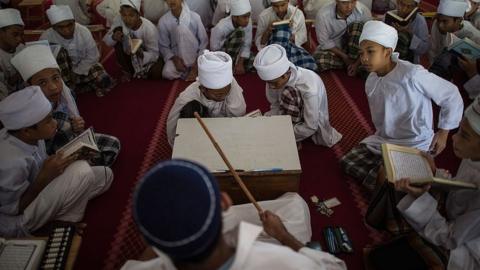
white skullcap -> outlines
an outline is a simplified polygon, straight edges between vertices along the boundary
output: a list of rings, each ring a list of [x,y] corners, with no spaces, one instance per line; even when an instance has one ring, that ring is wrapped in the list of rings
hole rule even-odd
[[[0,28],[1,28],[13,25],[20,25],[24,26],[24,23],[21,17],[21,16],[20,12],[16,9],[9,8],[5,9],[0,9]]]
[[[272,0],[269,2],[273,3],[287,1],[288,3],[288,0]]]
[[[459,0],[458,1],[454,0],[441,0],[439,5],[437,9],[437,13],[440,14],[447,16],[454,17],[463,17],[468,7],[468,5],[465,1]]]
[[[53,55],[49,46],[41,45],[31,45],[33,46],[28,46],[22,50],[11,59],[11,63],[20,74],[25,82],[29,80],[32,76],[46,68],[53,68],[60,69]]]
[[[364,40],[372,41],[381,45],[387,48],[391,48],[395,50],[397,44],[398,38],[398,34],[396,29],[388,25],[381,21],[373,20],[365,23],[360,37],[359,42],[360,44]]]
[[[480,135],[480,96],[478,96],[471,105],[467,108],[465,112],[465,116],[473,130],[479,135]]]
[[[120,0],[120,6],[126,5],[124,6],[129,6],[135,9],[139,12],[140,12],[141,4],[141,0]]]
[[[213,52],[206,50],[203,54],[198,57],[198,79],[201,85],[209,89],[220,89],[232,83],[233,78],[232,63],[232,59],[227,53],[223,52]]]
[[[263,48],[256,56],[254,62],[254,66],[258,74],[262,80],[267,81],[271,81],[276,79],[282,76],[288,71],[292,64],[288,59],[285,49],[281,46],[277,44],[273,44]]]
[[[231,0],[230,3],[230,14],[233,16],[238,16],[246,14],[250,12],[251,12],[251,8],[250,1],[248,0]]]
[[[71,9],[68,5],[52,5],[46,12],[51,25],[54,25],[61,22],[68,20],[74,20],[74,16]]]
[[[0,103],[0,119],[6,130],[17,130],[35,125],[44,119],[52,110],[52,105],[45,96],[39,86],[30,86],[22,90],[13,93],[8,96],[2,101]]]

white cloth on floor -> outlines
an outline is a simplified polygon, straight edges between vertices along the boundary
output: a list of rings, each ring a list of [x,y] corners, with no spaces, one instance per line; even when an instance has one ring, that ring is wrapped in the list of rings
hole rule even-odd
[[[210,47],[212,51],[218,51],[222,49],[227,38],[235,29],[232,20],[231,16],[221,19],[211,30],[210,43]],[[252,24],[251,19],[246,27],[241,27],[245,34],[243,44],[240,51],[239,57],[245,58],[249,58],[251,54],[252,36]],[[234,63],[237,59],[233,59]]]
[[[193,83],[187,87],[184,91],[180,93],[169,113],[167,121],[167,135],[170,145],[173,146],[176,132],[177,121],[178,121],[181,111],[185,105],[192,101],[199,101],[203,106],[207,107],[210,117],[235,117],[244,116],[246,109],[246,104],[243,95],[243,90],[234,78],[233,80],[230,91],[224,101],[218,102],[207,99],[201,92],[199,88],[200,85],[198,81]]]
[[[463,114],[463,101],[457,87],[453,84],[429,72],[421,66],[402,60],[396,60],[396,67],[382,78],[372,71],[368,77],[365,86],[373,123],[376,129],[375,134],[365,138],[362,142],[373,152],[380,153],[381,143],[388,143],[417,148],[424,151],[428,151],[434,134],[433,127],[433,116],[432,101],[440,107],[438,129],[451,130],[458,127]]]

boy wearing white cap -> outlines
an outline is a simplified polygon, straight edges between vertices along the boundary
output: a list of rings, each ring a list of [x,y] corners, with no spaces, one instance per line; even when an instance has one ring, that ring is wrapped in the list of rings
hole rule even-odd
[[[167,0],[170,10],[160,20],[157,27],[159,35],[159,45],[161,54],[165,63],[162,73],[163,78],[171,80],[182,78],[187,81],[194,81],[197,75],[198,70],[196,61],[198,56],[208,47],[208,37],[199,15],[190,9],[184,0]]]
[[[430,45],[429,31],[427,23],[425,19],[421,14],[417,12],[407,25],[401,25],[395,22],[391,24],[398,32],[398,42],[396,50],[399,54],[400,59],[409,61],[416,64],[420,64],[420,57],[428,52]],[[419,4],[421,0],[397,0],[396,10],[398,15],[403,18],[407,17]]]
[[[53,109],[52,113],[54,118],[57,122],[57,131],[54,137],[46,140],[46,150],[49,154],[53,153],[73,139],[85,130],[85,122],[79,113],[76,103],[72,96],[71,91],[63,82],[60,75],[59,68],[49,48],[44,45],[34,45],[26,48],[12,58],[11,62],[19,72],[27,84],[39,86],[52,105]],[[100,153],[91,159],[91,163],[96,165],[111,166],[120,152],[120,143],[118,139],[112,136],[103,134],[96,133],[95,137]]]
[[[294,65],[287,59],[285,49],[277,44],[273,44],[266,47],[259,52],[255,58],[254,65],[260,78],[267,83],[266,88],[266,94],[267,98],[270,103],[270,111],[266,112],[265,115],[291,115],[295,137],[297,142],[304,140],[311,137],[315,144],[331,147],[339,141],[343,137],[336,129],[331,126],[329,121],[328,102],[325,87],[320,77],[314,72]]]
[[[44,140],[52,138],[56,132],[57,124],[51,114],[52,106],[38,86],[30,86],[9,96],[0,103],[0,120],[4,125],[4,129],[0,130],[0,186],[0,234],[4,237],[20,237],[29,235],[51,221],[58,220],[69,222],[78,222],[82,219],[88,201],[107,190],[113,179],[112,171],[107,167],[92,167],[85,161],[74,161],[78,158],[75,154],[64,158],[61,153],[47,156]]]
[[[467,1],[459,0],[441,0],[437,10],[437,16],[432,26],[431,32],[432,44],[429,54],[429,58],[431,66],[430,71],[446,79],[451,79],[451,67],[457,67],[456,63],[457,56],[447,51],[447,47],[449,46],[458,39],[468,38],[476,43],[480,45],[480,31],[468,21],[464,20],[463,18],[468,7]]]
[[[107,45],[115,48],[116,58],[124,73],[123,80],[128,81],[132,77],[140,78],[161,79],[161,71],[164,63],[159,59],[158,32],[153,23],[141,16],[141,0],[120,0],[120,16],[116,17],[109,31],[104,37],[104,41]],[[142,44],[135,54],[131,53],[130,39],[138,39],[142,40]]]
[[[84,26],[76,22],[69,6],[65,5],[52,5],[46,12],[50,22],[51,28],[47,29],[40,37],[41,40],[47,40],[51,43],[60,45],[67,50],[72,62],[73,88],[81,92],[92,90],[96,92],[97,96],[102,96],[113,87],[113,81],[104,68],[99,62],[100,56],[96,43],[90,31]]]
[[[480,255],[480,190],[455,190],[448,193],[445,205],[439,208],[445,210],[445,217],[437,210],[439,203],[428,191],[431,186],[418,187],[412,186],[409,179],[402,179],[395,182],[396,190],[407,194],[396,206],[410,225],[428,244],[414,245],[404,245],[400,251],[398,247],[392,249],[393,244],[381,246],[371,253],[370,259],[378,264],[375,269],[392,269],[390,265],[396,265],[401,269],[432,269],[431,259],[425,259],[425,249],[429,253],[437,255],[427,257],[436,259],[437,269],[458,270],[469,270],[480,269],[480,263],[478,259]],[[473,183],[480,187],[480,98],[477,98],[466,110],[458,132],[452,136],[454,153],[457,157],[463,159],[454,179]],[[406,261],[402,262],[397,254],[416,253],[425,260],[414,268],[401,267]],[[436,167],[433,160],[431,160],[432,170],[435,175]],[[446,255],[446,260],[440,260],[437,258],[444,258]],[[379,257],[387,258],[388,261],[383,260]],[[430,247],[433,243],[435,248]]]
[[[382,165],[381,144],[388,143],[416,148],[425,151],[429,151],[434,155],[440,154],[445,148],[449,131],[458,127],[461,119],[463,108],[463,101],[456,86],[427,71],[421,66],[399,59],[397,54],[393,53],[398,39],[397,32],[394,28],[379,21],[370,21],[365,24],[360,39],[360,58],[364,66],[370,73],[365,86],[373,123],[376,129],[375,134],[366,138],[342,158],[341,164],[345,173],[354,177],[370,190],[374,189],[378,180],[382,183],[385,177],[378,173]],[[432,101],[440,107],[438,130],[435,134],[433,128],[433,120]]]
[[[277,44],[285,48],[288,58],[294,65],[315,71],[317,70],[317,65],[312,55],[301,46],[307,41],[307,33],[305,21],[305,18],[302,11],[292,5],[286,0],[273,0],[270,7],[264,10],[260,15],[257,26],[255,41],[258,51],[271,44]],[[284,20],[290,20],[291,23],[274,26],[273,23]]]
[[[22,80],[14,68],[10,63],[10,60],[17,51],[21,50],[22,46],[20,45],[24,43],[23,37],[24,35],[24,24],[19,11],[15,9],[8,8],[6,9],[0,9],[0,100],[4,99],[9,94],[23,87]]]
[[[73,14],[76,22],[82,25],[88,25],[91,23],[93,14],[90,12],[90,8],[93,3],[94,5],[94,0],[54,0],[53,3],[55,5],[68,5],[72,11]]]
[[[249,71],[252,67],[254,57],[251,56],[252,34],[252,25],[250,17],[251,11],[251,7],[249,1],[241,0],[231,0],[229,4],[230,16],[222,19],[211,29],[210,44],[210,49],[213,51],[224,51],[230,55],[234,62],[234,75],[242,75]]]
[[[173,146],[176,132],[176,126],[179,118],[194,118],[193,113],[197,112],[203,117],[237,117],[245,115],[246,105],[243,95],[243,90],[233,76],[232,65],[232,60],[230,56],[223,52],[212,52],[206,51],[198,57],[198,79],[184,90],[177,98],[168,116],[167,123],[167,135],[170,145]]]
[[[480,1],[478,0],[468,0],[468,7],[464,17],[466,21],[467,20],[469,21],[478,29],[480,29],[480,13],[479,9],[480,5]]]
[[[365,5],[355,0],[336,0],[335,2],[323,7],[318,11],[315,22],[315,29],[319,46],[317,48],[314,54],[314,58],[316,59],[318,68],[320,72],[332,69],[341,69],[346,67],[349,76],[355,76],[360,65],[360,60],[358,56],[358,39],[362,31],[363,23],[371,19],[371,12]]]

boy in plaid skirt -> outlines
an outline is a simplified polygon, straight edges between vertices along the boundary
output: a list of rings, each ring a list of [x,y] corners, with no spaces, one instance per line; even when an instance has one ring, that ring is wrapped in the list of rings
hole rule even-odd
[[[267,83],[266,92],[267,98],[270,103],[271,110],[265,113],[265,115],[291,115],[293,127],[297,143],[311,137],[315,144],[331,147],[343,137],[336,129],[331,126],[329,121],[328,102],[325,87],[319,76],[313,71],[296,66],[288,60],[286,50],[281,46],[277,44],[273,44],[266,47],[259,52],[255,58],[254,65],[260,78]]]
[[[68,51],[72,63],[71,84],[77,92],[91,91],[95,91],[98,96],[102,96],[113,87],[113,80],[99,62],[100,56],[96,43],[90,31],[83,25],[76,23],[72,12],[69,6],[65,5],[56,6],[52,5],[46,12],[52,27],[48,29],[41,35],[40,39],[48,40],[51,43],[59,44]]]
[[[332,69],[341,69],[346,67],[349,76],[355,76],[360,66],[360,61],[358,53],[359,46],[358,39],[362,31],[363,23],[371,19],[371,12],[365,5],[355,0],[335,0],[337,1],[324,7],[318,12],[315,23],[315,27],[319,46],[317,48],[314,54],[320,72]]]
[[[52,154],[64,145],[73,139],[86,129],[85,122],[80,115],[77,107],[70,90],[64,83],[60,75],[59,68],[49,48],[44,45],[34,45],[26,48],[19,53],[12,59],[12,63],[22,76],[25,82],[31,85],[36,85],[40,87],[45,95],[52,104],[52,114],[58,125],[58,130],[53,138],[46,141],[47,153]],[[96,133],[95,136],[100,153],[94,156],[90,161],[93,165],[100,166],[111,166],[116,159],[120,151],[120,141],[115,137],[108,135]]]

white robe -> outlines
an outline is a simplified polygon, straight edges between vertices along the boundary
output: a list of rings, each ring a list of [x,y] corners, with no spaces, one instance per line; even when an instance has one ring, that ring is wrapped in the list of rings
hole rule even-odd
[[[431,31],[431,47],[429,53],[429,58],[430,64],[433,64],[435,58],[442,53],[444,49],[453,43],[457,38],[461,39],[468,38],[480,45],[480,31],[468,21],[462,21],[463,28],[453,33],[441,34],[439,30],[437,25],[437,21],[435,20],[432,26]]]
[[[198,14],[192,11],[184,3],[182,6],[182,11],[178,19],[169,11],[160,19],[157,26],[159,37],[158,43],[159,45],[160,51],[165,63],[162,73],[163,78],[172,80],[177,79],[186,74],[177,70],[171,58],[174,56],[178,56],[183,59],[184,62],[187,67],[192,67],[196,61],[198,56],[208,47],[208,37],[205,29]]]
[[[129,29],[123,22],[120,16],[117,16],[115,20],[108,33],[104,36],[103,41],[109,46],[114,46],[117,42],[112,39],[113,30],[118,27],[122,27],[123,35],[133,35],[134,37],[143,41],[141,48],[143,50],[143,54],[142,65],[145,66],[157,62],[159,56],[158,37],[158,32],[154,24],[141,16],[142,23],[140,27],[136,30]]]
[[[473,270],[480,269],[480,191],[466,190],[451,191],[447,197],[445,211],[446,209],[447,219],[438,212],[437,207],[438,202],[427,192],[416,199],[410,195],[405,196],[398,204],[397,207],[402,213],[411,226],[423,237],[435,245],[440,246],[450,251],[447,270]],[[455,179],[475,183],[480,186],[480,162],[475,162],[471,160],[463,160],[461,164]]]
[[[47,40],[51,43],[55,43],[60,45],[66,49],[72,61],[73,68],[73,72],[80,75],[88,75],[89,71],[93,65],[99,63],[100,58],[100,54],[98,50],[97,45],[89,29],[79,23],[75,23],[75,27],[74,34],[72,39],[65,39],[56,31],[52,28],[47,29],[40,37],[41,40]]]
[[[54,220],[77,222],[82,219],[88,200],[102,193],[108,189],[113,179],[112,171],[107,167],[98,166],[92,167],[85,161],[77,161],[70,165],[64,172],[49,183],[25,209],[23,214],[19,214],[19,204],[21,196],[36,179],[47,156],[44,141],[39,141],[37,145],[29,145],[9,134],[3,128],[0,132],[0,179],[3,179],[0,183],[0,236],[17,237],[25,236],[44,225],[48,222]]]
[[[295,9],[295,7],[289,4],[287,13],[283,19],[279,18],[276,14],[272,7],[266,9],[262,11],[258,19],[255,41],[258,50],[261,50],[266,45],[261,45],[261,40],[263,34],[271,24],[272,22],[281,20],[288,19],[292,16]],[[305,21],[305,18],[301,10],[297,10],[293,19],[292,34],[295,35],[295,44],[300,47],[307,42],[307,33]]]
[[[473,100],[474,99],[478,96],[480,95],[480,75],[478,74],[476,74],[476,75],[468,80],[463,86],[465,90],[468,94],[469,98]]]
[[[211,30],[210,43],[210,47],[211,51],[218,51],[222,50],[225,42],[227,38],[235,29],[232,20],[231,16],[221,19],[216,26]],[[249,58],[251,53],[252,37],[252,24],[250,20],[247,26],[242,28],[245,34],[244,40],[240,52],[239,57],[245,58]],[[237,59],[233,59],[234,63]]]
[[[376,132],[362,141],[372,151],[379,154],[382,142],[417,148],[424,151],[428,150],[434,135],[432,101],[440,107],[438,129],[451,130],[458,127],[463,114],[463,101],[457,87],[451,83],[429,72],[421,66],[402,60],[396,60],[396,67],[382,78],[375,73],[370,73],[365,85],[365,89],[369,104],[372,120],[376,128]]]
[[[96,7],[97,12],[104,18],[106,19],[106,26],[109,27],[112,25],[116,17],[120,15],[120,0],[102,0]]]
[[[184,0],[184,2],[189,6],[190,10],[196,13],[200,16],[202,23],[205,28],[210,28],[212,20],[215,7],[213,7],[211,1],[209,0]]]
[[[310,249],[305,247],[296,252],[287,247],[276,244],[276,241],[272,243],[272,238],[262,237],[264,235],[258,215],[253,205],[249,204],[232,206],[224,215],[223,222],[223,234],[228,245],[236,248],[236,252],[230,270],[240,269],[276,269],[280,270],[295,269],[347,269],[343,261],[327,253]],[[297,193],[288,193],[276,200],[259,202],[262,208],[272,211],[281,217],[288,231],[302,242],[304,243],[310,239],[311,231],[309,211],[305,201]],[[156,250],[159,256],[158,258],[146,262],[132,261],[127,261],[121,270],[137,270],[156,269],[175,270],[176,268],[167,256]],[[297,223],[297,227],[303,230],[306,228],[310,234],[299,233],[292,225]],[[308,235],[308,239],[303,237]]]
[[[299,94],[303,101],[303,121],[294,125],[294,133],[297,142],[311,137],[315,144],[331,147],[341,140],[342,136],[336,129],[331,126],[329,120],[328,101],[325,87],[322,80],[315,72],[299,67],[291,67],[291,77],[286,85],[295,89]],[[270,111],[266,112],[265,115],[280,115],[280,100],[283,89],[270,89],[267,83],[266,90],[266,94],[267,98],[270,103]]]
[[[169,8],[165,0],[143,0],[142,3],[143,17],[144,17],[149,20],[155,25],[157,25],[160,18],[169,11]]]
[[[218,102],[207,99],[201,92],[199,88],[200,85],[198,81],[191,84],[181,93],[180,93],[168,115],[167,124],[167,135],[170,145],[173,146],[176,132],[176,127],[182,108],[188,103],[195,100],[199,102],[203,105],[208,108],[209,115],[212,117],[237,117],[245,115],[246,105],[243,95],[243,90],[234,78],[231,85],[231,89],[224,101]]]

